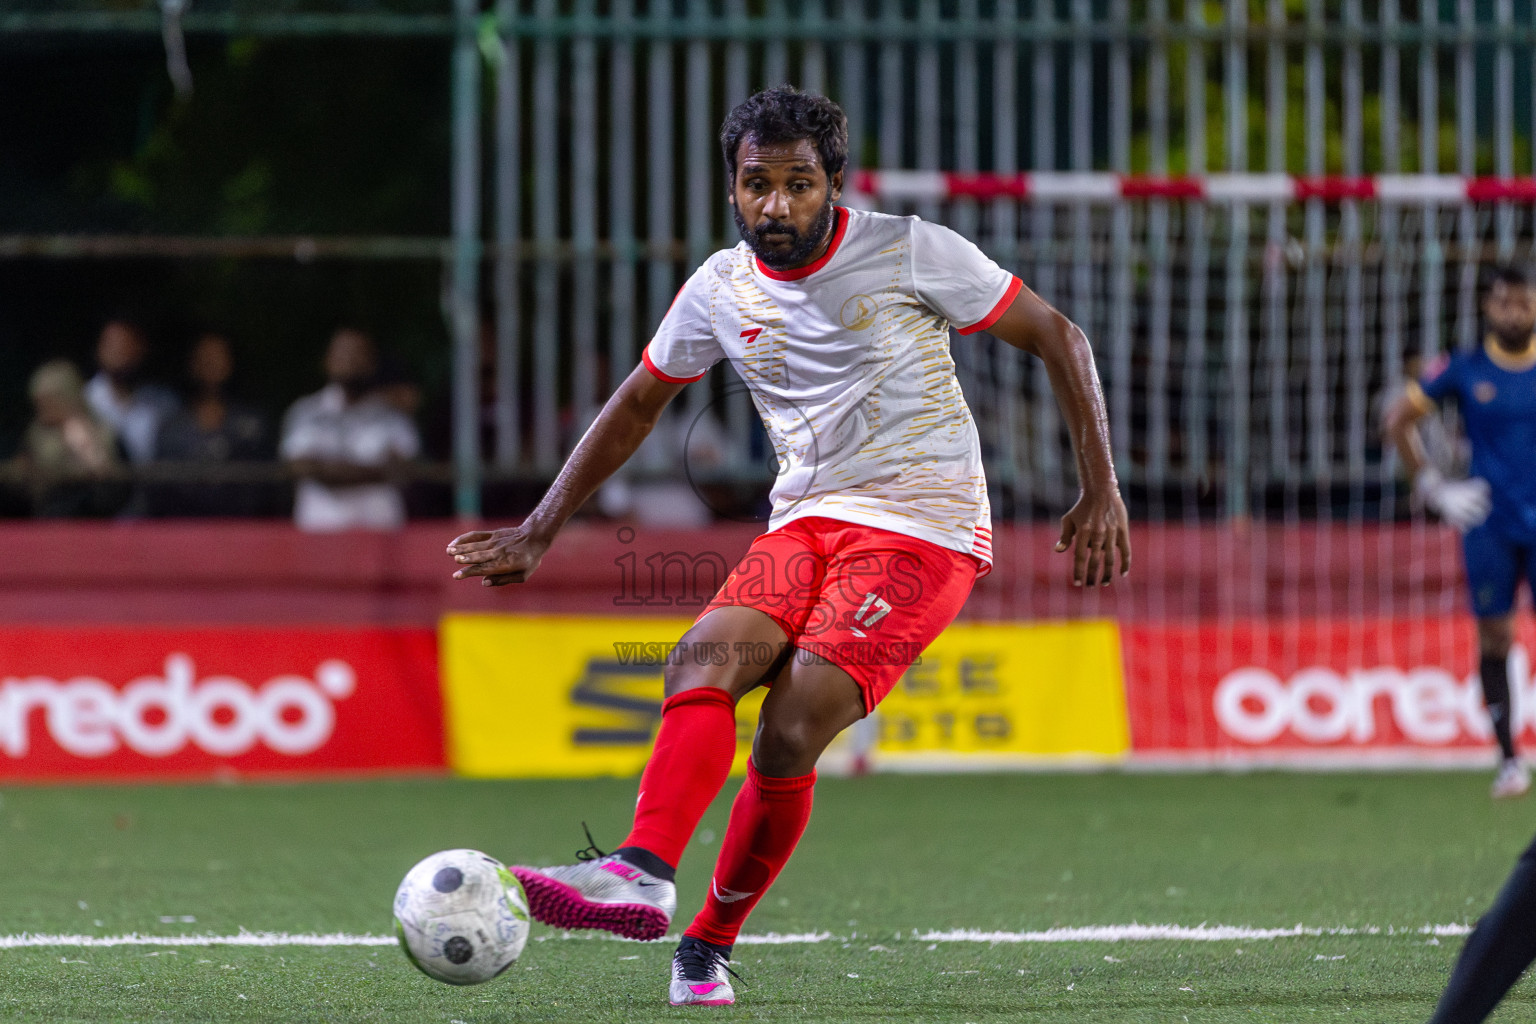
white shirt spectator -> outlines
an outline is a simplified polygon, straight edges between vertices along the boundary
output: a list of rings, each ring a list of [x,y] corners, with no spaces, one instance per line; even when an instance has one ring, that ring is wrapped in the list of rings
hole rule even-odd
[[[286,460],[312,459],[382,467],[393,461],[418,457],[421,446],[416,428],[404,414],[373,395],[349,404],[344,387],[332,384],[295,402],[285,417],[279,454]],[[303,478],[296,487],[295,522],[300,529],[313,532],[332,532],[350,529],[392,530],[402,527],[405,521],[404,496],[396,485],[385,483],[334,486]]]
[[[84,392],[87,403],[99,419],[111,427],[123,444],[130,462],[137,464],[153,461],[156,456],[155,446],[160,425],[180,408],[180,402],[172,391],[160,385],[142,384],[135,388],[127,400],[122,398],[105,374],[97,373],[85,386]]]

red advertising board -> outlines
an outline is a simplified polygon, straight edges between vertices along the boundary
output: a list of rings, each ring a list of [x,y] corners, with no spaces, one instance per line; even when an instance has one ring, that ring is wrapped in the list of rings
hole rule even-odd
[[[1137,755],[1244,759],[1375,758],[1396,753],[1420,757],[1431,752],[1467,756],[1490,750],[1491,730],[1482,702],[1475,635],[1470,619],[1382,619],[1258,620],[1159,625],[1131,624],[1121,627],[1133,748]],[[1528,652],[1536,649],[1536,631],[1526,627],[1509,662],[1517,731],[1536,741],[1536,684]]]
[[[435,631],[427,629],[185,628],[0,628],[0,778],[19,780],[95,777],[204,777],[225,773],[315,772],[440,769],[445,762]]]

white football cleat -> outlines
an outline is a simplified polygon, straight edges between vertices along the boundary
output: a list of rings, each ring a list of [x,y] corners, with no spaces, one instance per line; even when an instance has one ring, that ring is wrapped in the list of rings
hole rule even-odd
[[[1517,758],[1510,758],[1502,762],[1491,788],[1491,796],[1495,799],[1510,799],[1525,795],[1530,788],[1530,773],[1524,763]]]
[[[511,868],[526,891],[530,913],[536,920],[563,929],[599,929],[640,941],[663,937],[677,908],[675,883],[652,875],[615,853],[572,865],[538,868],[515,866]]]
[[[734,1004],[734,993],[730,979],[733,973],[728,966],[728,952],[721,952],[722,948],[684,935],[673,957],[669,999],[671,1005],[723,1006]]]

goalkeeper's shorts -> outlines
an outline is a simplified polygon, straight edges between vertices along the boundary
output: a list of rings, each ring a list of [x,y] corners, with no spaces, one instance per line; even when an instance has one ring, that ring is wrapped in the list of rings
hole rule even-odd
[[[1467,532],[1462,539],[1467,582],[1473,614],[1479,618],[1493,618],[1505,616],[1513,609],[1520,579],[1526,576],[1536,597],[1536,544],[1522,543],[1503,530],[1493,517],[1481,525]]]

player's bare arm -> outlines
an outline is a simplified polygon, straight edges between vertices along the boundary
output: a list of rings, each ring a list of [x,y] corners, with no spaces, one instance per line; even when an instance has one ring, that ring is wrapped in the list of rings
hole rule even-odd
[[[455,580],[481,576],[483,585],[496,586],[528,580],[560,529],[609,477],[627,461],[654,427],[665,406],[680,392],[684,385],[662,381],[640,364],[618,388],[572,452],[553,484],[533,512],[518,526],[490,531],[475,531],[459,536],[446,549],[461,567],[454,573]]]
[[[1383,435],[1395,446],[1410,479],[1415,478],[1428,463],[1417,423],[1427,414],[1426,404],[1410,390],[1393,403],[1386,412],[1383,424]]]
[[[1073,579],[1075,585],[1108,585],[1113,579],[1117,551],[1120,576],[1129,572],[1132,559],[1128,517],[1119,489],[1113,462],[1107,414],[1091,348],[1085,335],[1076,325],[1026,287],[1021,287],[1011,305],[988,330],[1000,339],[1043,360],[1054,392],[1067,424],[1075,452],[1081,488],[1079,500],[1063,518],[1057,552],[1073,549]]]

